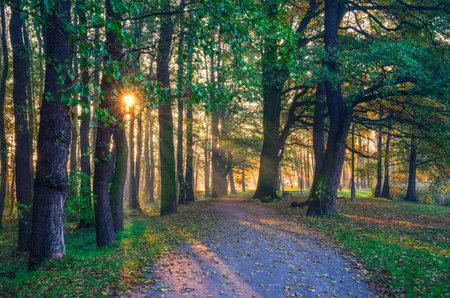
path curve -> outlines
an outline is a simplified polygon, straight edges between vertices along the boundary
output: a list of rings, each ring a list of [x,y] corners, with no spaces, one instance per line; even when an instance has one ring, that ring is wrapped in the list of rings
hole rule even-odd
[[[240,198],[223,198],[211,200],[205,205],[205,212],[210,212],[219,223],[219,227],[206,236],[183,246],[156,261],[151,278],[157,280],[152,287],[138,291],[131,296],[162,297],[323,297],[369,297],[375,295],[367,287],[367,281],[360,277],[352,267],[351,262],[343,257],[335,247],[321,245],[319,237],[310,232],[298,230],[298,226],[279,217],[275,211],[251,201]]]

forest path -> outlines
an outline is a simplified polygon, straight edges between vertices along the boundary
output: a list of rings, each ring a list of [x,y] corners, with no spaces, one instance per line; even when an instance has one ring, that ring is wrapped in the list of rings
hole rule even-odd
[[[206,232],[206,236],[181,246],[178,250],[170,252],[155,262],[151,278],[155,280],[155,284],[149,288],[136,292],[131,296],[162,297],[327,297],[367,297],[373,294],[367,287],[366,281],[354,271],[350,261],[344,258],[332,245],[324,246],[320,238],[309,231],[299,229],[298,225],[284,220],[271,209],[246,199],[226,197],[207,201],[204,212],[209,212],[213,220],[217,221],[217,228]]]

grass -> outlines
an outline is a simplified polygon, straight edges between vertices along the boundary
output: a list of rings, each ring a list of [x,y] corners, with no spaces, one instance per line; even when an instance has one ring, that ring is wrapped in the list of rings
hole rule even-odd
[[[450,208],[397,201],[391,201],[383,199],[364,198],[360,196],[355,202],[339,200],[338,205],[339,215],[316,218],[305,217],[306,208],[288,208],[293,200],[284,200],[267,204],[277,209],[287,216],[295,219],[299,224],[315,230],[340,245],[355,259],[363,263],[369,277],[373,282],[378,283],[378,288],[384,288],[384,294],[395,295],[439,297],[450,295],[450,290],[448,282],[450,267],[449,229],[450,217]],[[306,196],[297,196],[293,199],[298,202],[304,201]],[[364,191],[357,191],[357,195],[366,196]]]
[[[202,226],[218,224],[205,217],[202,213],[202,202],[188,207],[181,207],[180,212],[172,216],[160,217],[143,213],[127,213],[124,230],[116,234],[118,241],[109,247],[100,249],[96,248],[95,229],[85,230],[76,230],[74,222],[66,224],[65,241],[67,245],[65,257],[60,262],[50,261],[34,272],[26,272],[26,256],[13,256],[17,232],[17,226],[6,223],[6,228],[0,231],[0,296],[12,297],[10,296],[29,297],[39,296],[43,293],[50,297],[59,296],[97,296],[120,295],[126,293],[130,293],[135,286],[143,287],[147,284],[152,282],[148,277],[148,273],[155,258],[180,242],[189,241],[190,237],[200,235]]]

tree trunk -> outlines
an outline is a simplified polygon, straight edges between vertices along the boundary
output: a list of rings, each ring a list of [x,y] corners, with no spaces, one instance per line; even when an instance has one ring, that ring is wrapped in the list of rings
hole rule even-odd
[[[193,161],[194,157],[193,146],[193,107],[191,103],[187,105],[186,122],[186,169],[185,178],[186,202],[193,202],[195,199],[194,191],[193,170]]]
[[[375,189],[374,194],[375,197],[380,197],[381,195],[382,181],[382,135],[381,131],[378,132],[377,141],[377,180]]]
[[[318,83],[316,91],[316,97],[314,113],[313,130],[313,147],[315,160],[315,164],[314,173],[318,172],[318,171],[322,165],[323,160],[325,151],[324,138],[324,123],[326,102],[325,101],[325,88],[323,83]]]
[[[246,192],[246,188],[245,173],[245,169],[242,169],[242,191],[245,192]]]
[[[229,178],[230,190],[231,194],[235,194],[237,193],[236,190],[234,180],[233,169],[231,168],[229,172]]]
[[[63,96],[68,96],[60,92],[71,85],[67,72],[71,68],[70,59],[74,50],[69,41],[69,34],[64,30],[70,22],[70,1],[58,0],[45,18],[48,25],[43,33],[47,44],[45,53],[54,63],[46,64],[45,84],[44,91],[45,96],[40,109],[40,123],[37,147],[37,156],[36,175],[34,189],[32,232],[29,259],[29,269],[41,264],[45,259],[60,259],[64,252],[64,233],[63,229],[64,211],[64,206],[68,188],[67,170],[68,152],[70,144],[71,122],[68,107],[63,105]],[[55,84],[61,74],[66,77],[62,84]],[[62,71],[56,70],[57,66],[62,67]],[[20,18],[19,11],[17,17]]]
[[[307,212],[307,216],[316,216],[337,213],[336,205],[337,189],[339,184],[339,180],[345,155],[345,146],[346,138],[351,122],[351,112],[345,110],[343,103],[340,83],[332,82],[326,79],[325,86],[330,126],[325,154],[323,164],[319,171],[315,175],[309,198],[309,204]],[[324,33],[325,49],[329,57],[324,63],[327,70],[333,76],[338,77],[338,70],[336,58],[338,47],[338,30],[340,19],[340,1],[336,0],[325,1],[325,29]]]
[[[76,173],[77,167],[77,151],[78,129],[78,118],[77,107],[72,107],[71,110],[72,117],[71,134],[70,155],[69,162],[70,174],[73,175]]]
[[[6,86],[6,81],[8,76],[9,64],[7,43],[6,36],[6,21],[5,10],[3,2],[0,2],[0,12],[1,32],[2,54],[2,74],[0,80],[0,165],[1,169],[0,178],[0,230],[2,227],[2,223],[3,213],[6,195],[8,161],[7,154],[8,156],[6,138],[5,134],[4,111],[5,102]]]
[[[155,171],[155,167],[154,150],[153,129],[153,125],[154,123],[153,118],[150,114],[150,128],[149,126],[150,132],[149,136],[150,140],[150,176],[148,190],[149,188],[149,201],[152,202],[154,201],[154,191]]]
[[[278,53],[277,36],[273,34],[268,33],[263,41],[262,68],[263,108],[263,145],[260,157],[260,165],[257,186],[254,197],[260,199],[267,197],[278,198],[276,192],[279,161],[278,155],[279,153],[279,144],[278,144],[280,124],[281,102],[281,96],[284,79],[280,73],[280,68],[278,65]],[[273,22],[278,12],[278,1],[267,1],[265,9],[269,20]]]
[[[150,158],[149,145],[149,141],[150,123],[149,124],[150,118],[150,108],[147,108],[147,109],[145,113],[146,123],[144,135],[144,159],[145,163],[144,170],[144,191],[147,197],[149,194],[149,190],[150,168]]]
[[[33,190],[34,178],[33,150],[34,123],[33,118],[33,110],[34,112],[33,103],[33,95],[31,83],[32,62],[32,56],[33,52],[31,51],[29,41],[29,37],[25,21],[24,20],[23,29],[23,37],[25,49],[27,53],[28,57],[28,61],[29,65],[27,73],[27,78],[26,82],[27,86],[27,105],[28,127],[29,132],[28,137],[29,138],[28,145],[28,150],[30,157],[30,171],[31,190]]]
[[[162,21],[160,29],[160,37],[158,46],[157,63],[157,79],[162,89],[161,102],[159,106],[158,115],[160,131],[160,141],[159,145],[160,155],[161,191],[161,215],[168,215],[177,211],[177,197],[175,175],[174,142],[173,139],[173,122],[170,93],[170,74],[169,70],[170,54],[170,49],[172,41],[173,29],[173,22],[170,16],[166,16]],[[170,3],[165,1],[161,5],[161,11],[170,11]]]
[[[31,227],[31,216],[32,188],[30,168],[31,158],[29,154],[29,134],[27,118],[27,92],[26,92],[29,67],[28,55],[23,42],[23,21],[20,15],[20,0],[13,0],[10,23],[10,34],[13,57],[13,91],[15,130],[15,152],[16,174],[16,191],[18,206],[19,229],[18,246],[19,251],[29,251]]]
[[[134,138],[135,122],[134,113],[131,113],[129,132],[128,136],[129,138],[128,145],[130,149],[129,154],[129,170],[128,175],[129,179],[128,181],[129,203],[129,208],[132,210],[139,210],[139,203],[136,196],[135,187],[136,184],[135,179],[135,151]],[[134,107],[131,108],[134,109]]]
[[[354,125],[352,125],[352,143],[351,162],[351,200],[352,202],[355,201],[356,197],[355,182],[355,152],[354,154],[355,146],[355,140],[354,129]]]
[[[416,161],[417,157],[415,140],[413,135],[411,138],[410,158],[409,163],[409,174],[407,192],[404,200],[407,201],[413,202],[417,202],[416,191]]]
[[[90,144],[90,123],[91,119],[90,108],[90,103],[86,94],[86,92],[82,92],[81,99],[83,109],[81,122],[80,125],[80,139],[79,137],[81,154],[80,163],[81,174],[89,178],[85,179],[86,183],[82,188],[89,192],[80,195],[86,198],[89,198],[89,203],[91,196],[91,173],[90,154],[89,150]],[[89,72],[87,59],[82,57],[80,66],[81,76],[81,84],[84,91],[89,86]],[[87,24],[86,14],[83,7],[78,7],[78,13],[80,24]],[[84,219],[79,222],[79,227],[85,227],[94,223],[86,222]],[[84,31],[81,35],[87,40],[87,31]]]
[[[390,144],[391,136],[389,132],[388,132],[386,140],[385,149],[385,158],[384,163],[385,173],[381,197],[385,198],[390,199],[390,186],[389,181],[390,177],[390,170],[389,166],[390,162]]]
[[[109,169],[110,149],[111,139],[113,132],[113,128],[104,121],[98,118],[96,135],[95,156],[93,189],[96,200],[94,205],[96,224],[96,235],[97,245],[101,247],[115,242],[114,228],[108,189],[109,181],[108,177]],[[115,83],[111,70],[107,70],[102,77],[101,84],[101,90],[106,93],[99,105],[101,109],[106,109],[110,114],[115,115],[116,106],[114,108],[115,100],[113,91]],[[122,61],[122,47],[115,31],[107,28],[106,35],[105,45],[108,50],[108,55],[104,57],[104,63],[106,67],[108,60]],[[120,23],[115,22],[121,19],[120,15],[117,11],[112,0],[105,0],[105,17],[107,22],[113,22],[120,27]]]
[[[211,196],[210,191],[210,167],[209,160],[210,162],[209,145],[209,136],[208,121],[205,122],[206,128],[206,132],[204,148],[204,152],[205,168],[204,172],[205,172],[204,176],[205,192],[205,198],[209,197]]]
[[[139,196],[141,173],[141,167],[142,145],[142,111],[139,111],[139,116],[137,120],[137,128],[136,143],[137,141],[136,155],[135,174],[135,178],[134,192],[135,194],[138,207],[139,211],[141,209],[140,205]]]
[[[119,125],[114,132],[114,136],[116,152],[114,170],[111,186],[110,195],[110,201],[111,209],[114,231],[117,231],[123,229],[123,201],[126,177],[127,171],[128,151],[125,128]]]

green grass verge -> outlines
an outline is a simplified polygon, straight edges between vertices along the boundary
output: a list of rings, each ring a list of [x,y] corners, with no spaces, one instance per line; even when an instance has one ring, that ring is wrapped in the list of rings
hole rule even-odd
[[[338,200],[339,215],[316,218],[305,217],[306,208],[288,208],[293,200],[284,200],[267,204],[279,210],[285,215],[296,219],[298,223],[313,229],[333,240],[340,245],[357,259],[362,260],[368,270],[368,277],[384,286],[384,292],[390,295],[423,296],[433,297],[448,296],[450,292],[448,280],[450,271],[450,257],[449,236],[450,208],[444,207],[378,199],[359,198],[354,202]],[[307,196],[294,196],[295,201],[304,201]]]
[[[118,241],[109,247],[100,249],[96,248],[95,229],[85,230],[74,230],[75,224],[67,224],[66,229],[65,241],[67,246],[66,254],[62,260],[58,262],[54,261],[48,262],[36,271],[27,273],[25,256],[13,256],[13,250],[15,245],[17,229],[16,225],[7,224],[5,229],[0,231],[0,296],[5,297],[17,296],[22,297],[34,297],[44,295],[50,297],[69,296],[97,296],[120,295],[126,293],[130,293],[135,286],[143,287],[152,281],[148,276],[152,263],[156,257],[180,242],[189,241],[189,238],[201,235],[203,226],[217,224],[207,219],[202,213],[202,202],[188,207],[181,207],[180,212],[172,216],[162,217],[140,214],[127,213],[124,230],[116,234]]]

